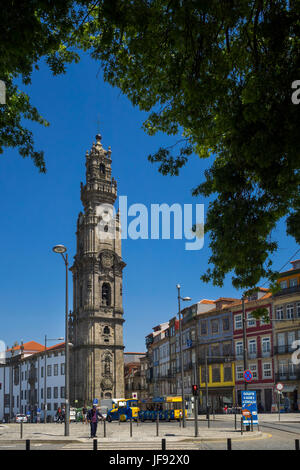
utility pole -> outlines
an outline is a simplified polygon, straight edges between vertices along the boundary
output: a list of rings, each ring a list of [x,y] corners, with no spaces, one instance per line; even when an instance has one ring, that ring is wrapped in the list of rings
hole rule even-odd
[[[44,403],[44,423],[48,422],[47,421],[47,410],[46,391],[46,378],[47,370],[46,372],[47,362],[47,337],[45,334],[45,339],[44,358],[44,389],[43,393]]]
[[[54,252],[60,254],[64,260],[65,266],[65,436],[70,436],[70,426],[69,428],[70,420],[70,399],[69,367],[69,327],[68,304],[68,265],[69,267],[67,248],[63,245],[56,245],[53,249]]]
[[[248,368],[247,346],[247,338],[246,323],[245,304],[244,300],[244,296],[243,294],[242,301],[242,309],[243,329],[243,354],[244,366],[244,370],[245,372]],[[248,384],[246,380],[245,381],[244,388],[246,392],[247,390],[247,388]]]
[[[247,328],[246,320],[245,305],[245,301],[244,296],[243,294],[242,301],[242,308],[243,328],[243,341],[244,349],[243,347],[244,365],[244,371],[248,370],[247,343],[247,332],[246,328]],[[244,390],[247,391],[248,387],[247,379],[246,381],[245,379]],[[246,431],[250,431],[250,426],[246,424]]]
[[[182,336],[181,313],[180,298],[181,300],[180,293],[180,285],[177,285],[178,293],[178,306],[179,326],[180,346],[180,352],[181,372],[181,385],[182,405],[183,417],[182,423],[184,428],[185,426],[185,406],[184,385],[184,375],[183,362],[182,341]]]
[[[208,395],[208,368],[207,351],[207,347],[206,345],[205,356],[205,374],[206,392],[206,418],[209,419],[209,412]]]
[[[180,351],[181,373],[181,380],[182,400],[182,404],[183,418],[182,423],[184,428],[186,426],[185,409],[185,405],[184,384],[184,374],[183,359],[183,355],[182,334],[182,320],[180,300],[185,301],[191,301],[191,297],[181,297],[180,292],[180,287],[181,287],[178,283],[177,287],[178,293],[178,309],[179,325],[180,347]]]

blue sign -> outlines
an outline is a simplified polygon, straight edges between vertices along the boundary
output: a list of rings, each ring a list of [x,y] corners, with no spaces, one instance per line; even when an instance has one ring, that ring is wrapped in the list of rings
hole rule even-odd
[[[29,417],[30,415],[30,411],[27,411],[26,415],[27,414]]]
[[[251,421],[254,425],[258,425],[257,405],[256,398],[256,391],[242,391],[242,406],[243,424],[246,425],[251,425]],[[252,416],[252,421],[251,419]]]
[[[93,401],[93,405],[98,405],[98,399],[94,399]]]

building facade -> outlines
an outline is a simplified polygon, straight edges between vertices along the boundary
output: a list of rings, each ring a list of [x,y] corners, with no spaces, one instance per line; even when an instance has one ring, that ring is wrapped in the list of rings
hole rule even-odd
[[[258,408],[259,411],[271,412],[275,399],[274,392],[274,386],[275,374],[273,352],[272,300],[272,294],[266,289],[260,289],[253,297],[244,300],[245,323],[243,320],[243,305],[241,300],[231,307],[233,314],[233,332],[236,364],[235,382],[236,398],[236,403],[241,404],[241,391],[247,388],[252,391],[256,391]],[[251,313],[259,308],[264,308],[268,313],[269,321],[265,321],[263,318],[257,319]],[[251,370],[253,377],[252,382],[246,385],[243,375],[245,368]],[[244,328],[245,326],[246,348],[246,357],[247,365],[244,364]]]
[[[147,368],[146,353],[128,353],[124,353],[124,368],[125,390],[125,398],[128,399],[135,397],[139,400],[144,400],[148,396],[147,392],[146,375]]]
[[[297,362],[298,357],[294,357],[293,354],[300,346],[300,260],[296,260],[292,262],[292,269],[281,273],[278,281],[280,288],[278,292],[274,294],[273,302],[274,334],[274,358],[276,371],[275,380],[276,383],[280,382],[284,385],[283,394],[280,399],[283,408],[287,397],[287,404],[291,411],[300,411],[300,368]]]
[[[79,215],[77,223],[77,250],[71,270],[73,274],[73,311],[70,323],[70,334],[73,345],[70,365],[71,403],[76,400],[80,405],[92,403],[94,398],[105,399],[124,396],[124,363],[122,281],[122,272],[125,265],[122,259],[121,250],[121,230],[118,212],[115,216],[113,208],[117,195],[117,183],[111,175],[111,149],[105,150],[101,143],[101,136],[97,135],[91,151],[86,153],[86,185],[81,184],[81,199],[84,210]]]
[[[65,345],[62,343],[46,349],[46,370],[45,367],[45,346],[30,340],[30,342],[16,346],[6,351],[5,363],[0,365],[0,420],[7,422],[12,421],[17,414],[25,414],[30,413],[30,420],[34,421],[39,417],[44,420],[44,406],[46,400],[46,413],[48,418],[53,419],[59,406],[64,408],[65,400]]]
[[[214,308],[208,311],[198,315],[197,328],[199,341],[198,354],[200,389],[200,409],[204,412],[207,408],[214,412],[222,412],[226,406],[231,408],[235,403],[235,396],[234,392],[235,382],[235,375],[233,347],[233,324],[231,306],[237,299],[225,298],[220,298],[214,302]]]

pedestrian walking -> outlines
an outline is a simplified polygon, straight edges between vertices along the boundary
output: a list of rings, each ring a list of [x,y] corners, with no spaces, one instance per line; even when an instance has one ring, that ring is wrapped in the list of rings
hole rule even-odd
[[[87,409],[85,405],[84,406],[82,409],[82,411],[83,423],[86,424],[87,422]]]
[[[97,408],[96,405],[93,405],[93,407],[88,413],[87,418],[90,424],[91,432],[91,438],[94,438],[98,436],[96,436],[98,420],[103,418],[102,415]]]
[[[285,395],[284,402],[284,408],[286,413],[288,413],[290,409],[290,401],[287,395]]]

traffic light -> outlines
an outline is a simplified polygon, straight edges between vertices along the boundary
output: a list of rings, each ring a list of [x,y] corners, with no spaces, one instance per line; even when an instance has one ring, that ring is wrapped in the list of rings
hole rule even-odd
[[[192,390],[193,396],[197,396],[198,394],[198,387],[197,385],[193,385],[192,388]]]

